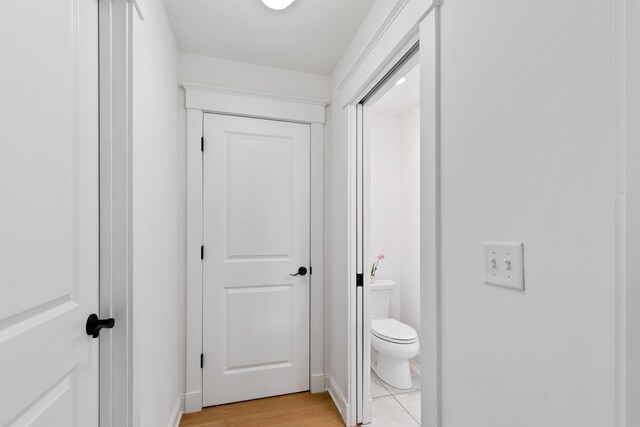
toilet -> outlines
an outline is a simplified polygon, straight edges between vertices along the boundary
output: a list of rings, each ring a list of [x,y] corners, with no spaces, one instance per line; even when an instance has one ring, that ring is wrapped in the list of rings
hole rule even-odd
[[[392,280],[386,279],[380,279],[371,284],[371,365],[373,370],[379,378],[388,384],[398,389],[409,389],[413,387],[410,371],[409,361],[419,353],[420,347],[417,333],[412,327],[392,318],[390,314],[391,296],[396,283]]]

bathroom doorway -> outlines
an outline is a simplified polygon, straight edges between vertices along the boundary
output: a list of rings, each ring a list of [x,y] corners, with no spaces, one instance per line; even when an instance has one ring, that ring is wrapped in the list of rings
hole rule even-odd
[[[416,44],[357,106],[356,170],[357,177],[356,192],[356,259],[358,270],[358,294],[357,302],[359,366],[356,367],[358,379],[358,420],[364,424],[391,426],[419,426],[421,421],[421,386],[420,329],[420,77],[418,49]]]

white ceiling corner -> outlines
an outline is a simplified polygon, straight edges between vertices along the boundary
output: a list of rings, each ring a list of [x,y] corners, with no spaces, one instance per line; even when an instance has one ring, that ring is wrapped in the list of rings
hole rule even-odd
[[[269,9],[259,0],[164,0],[179,49],[185,52],[323,75],[330,75],[375,0],[298,0],[285,10],[277,11]]]

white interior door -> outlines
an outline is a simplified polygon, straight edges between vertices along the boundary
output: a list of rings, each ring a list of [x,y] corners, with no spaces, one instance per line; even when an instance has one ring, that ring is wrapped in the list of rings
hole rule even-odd
[[[203,344],[203,405],[207,406],[309,390],[309,274],[293,276],[302,267],[310,271],[310,125],[209,114],[205,114],[204,129]]]
[[[98,424],[98,342],[85,333],[87,316],[97,310],[98,296],[98,51],[97,0],[1,0],[0,5],[0,210],[0,426],[92,427]]]

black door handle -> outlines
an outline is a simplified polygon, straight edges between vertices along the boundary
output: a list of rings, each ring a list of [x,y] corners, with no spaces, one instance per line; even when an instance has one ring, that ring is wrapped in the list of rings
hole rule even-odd
[[[292,276],[299,276],[297,275],[303,276],[307,274],[307,268],[303,266],[304,267],[299,267],[298,272],[295,274],[289,274]]]
[[[86,332],[94,338],[99,338],[100,330],[104,328],[110,329],[114,327],[115,323],[115,319],[111,318],[107,319],[99,319],[97,315],[94,313],[88,317],[86,325]]]

